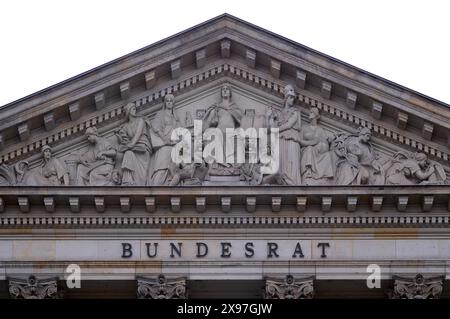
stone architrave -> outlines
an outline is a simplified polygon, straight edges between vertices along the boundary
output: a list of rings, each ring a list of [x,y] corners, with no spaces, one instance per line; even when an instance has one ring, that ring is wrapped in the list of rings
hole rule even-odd
[[[422,274],[418,274],[413,278],[408,278],[397,276],[393,276],[394,281],[395,279],[393,294],[389,297],[392,299],[439,299],[441,295],[443,288],[443,281],[446,276],[442,276],[430,278],[424,278]]]
[[[9,286],[9,293],[12,299],[55,299],[59,298],[57,285],[58,279],[57,277],[44,279],[37,279],[34,275],[30,275],[27,279],[15,278],[8,278]]]
[[[153,278],[137,277],[137,295],[138,299],[187,299],[186,284],[186,278],[179,278],[168,280],[164,275],[160,274],[157,278]]]
[[[295,279],[292,275],[288,275],[283,279],[271,278],[267,278],[266,281],[264,296],[265,299],[312,299],[314,295],[314,288],[313,283],[314,277],[303,278],[301,279]]]

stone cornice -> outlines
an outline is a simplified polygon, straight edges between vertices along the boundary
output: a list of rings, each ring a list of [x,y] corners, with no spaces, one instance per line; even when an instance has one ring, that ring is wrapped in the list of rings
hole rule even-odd
[[[374,227],[406,225],[409,227],[422,224],[448,226],[449,220],[450,186],[433,186],[373,186],[305,187],[263,186],[250,188],[237,186],[205,187],[16,187],[0,187],[0,210],[4,212],[0,217],[0,226],[5,227],[51,225],[58,227],[62,225],[80,227],[87,225],[95,227],[111,226],[116,227],[159,227],[165,224],[182,225],[191,227],[243,225],[247,227],[278,225],[305,227],[312,225],[323,225],[352,226],[370,225]],[[85,213],[97,215],[86,216]]]

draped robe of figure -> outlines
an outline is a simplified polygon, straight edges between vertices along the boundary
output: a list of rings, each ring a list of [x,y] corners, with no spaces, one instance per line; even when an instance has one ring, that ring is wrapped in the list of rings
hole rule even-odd
[[[301,164],[301,168],[303,183],[309,185],[316,185],[322,183],[326,183],[328,179],[332,179],[334,175],[333,168],[333,163],[330,151],[329,140],[332,136],[332,134],[327,132],[317,125],[307,125],[302,128],[300,136],[301,143],[305,142],[309,144],[316,143],[312,145],[307,145],[302,149]]]
[[[98,155],[103,152],[112,150],[114,149],[110,143],[105,139],[99,136],[96,144],[90,145],[88,150],[81,156],[81,160],[87,163],[87,165],[81,164],[77,165],[77,185],[88,186],[108,186],[113,185],[111,175],[114,168],[114,159],[106,156],[102,159],[98,159]]]
[[[124,123],[119,130],[119,133],[121,137],[126,143],[134,139],[138,133],[139,137],[135,145],[130,149],[124,152],[121,166],[123,175],[122,180],[122,185],[127,186],[137,185],[138,186],[146,186],[148,185],[150,170],[150,158],[152,149],[149,130],[151,129],[149,124],[143,117],[137,117],[130,121]],[[143,127],[142,131],[138,131],[139,127]]]
[[[44,160],[41,166],[27,175],[24,182],[25,185],[51,186],[59,186],[64,185],[63,178],[64,180],[64,175],[69,174],[67,168],[62,164],[60,160],[52,157],[47,161]]]
[[[283,131],[280,130],[279,148],[280,164],[279,172],[284,184],[291,185],[301,185],[301,174],[300,161],[301,147],[299,143],[300,125],[301,125],[300,110],[295,109],[295,106],[283,109],[279,124],[280,126],[290,121],[292,122],[289,128]]]
[[[173,162],[171,156],[171,152],[174,144],[171,141],[171,134],[174,129],[180,126],[179,122],[172,110],[163,109],[158,112],[152,124],[152,144],[154,152],[152,158],[152,166],[151,185],[169,185],[172,178]]]
[[[384,176],[380,174],[375,174],[374,169],[374,162],[377,161],[371,143],[364,143],[360,141],[358,136],[350,135],[344,142],[344,158],[338,161],[337,166],[336,184],[341,185],[354,185],[369,184],[378,185],[384,183]]]

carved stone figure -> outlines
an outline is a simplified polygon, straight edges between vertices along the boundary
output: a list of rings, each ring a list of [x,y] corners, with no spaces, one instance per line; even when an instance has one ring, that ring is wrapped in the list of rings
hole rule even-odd
[[[206,128],[211,127],[217,127],[225,134],[227,128],[234,128],[239,127],[243,116],[243,112],[232,100],[232,93],[229,84],[224,83],[221,88],[221,102],[214,105],[207,109],[205,113],[203,121]]]
[[[126,186],[134,186],[132,185],[146,186],[150,172],[150,159],[152,148],[150,138],[150,123],[148,122],[142,117],[137,116],[136,111],[136,107],[134,103],[128,103],[124,108],[125,113],[127,120],[119,129],[117,133],[119,144],[118,152],[123,154],[121,165],[121,185]]]
[[[370,143],[371,133],[368,128],[362,127],[359,131],[359,135],[354,135],[340,134],[334,141],[334,148],[336,153],[339,158],[337,162],[336,178],[335,181],[337,185],[354,185],[369,184],[373,185],[378,184],[384,184],[384,173],[383,168],[377,159],[372,146]]]
[[[26,161],[20,161],[13,165],[1,164],[0,167],[0,186],[28,185],[26,182],[29,170],[29,163]]]
[[[274,279],[270,279],[270,278],[266,280],[265,293],[264,295],[265,299],[312,299],[314,295],[313,277],[295,280],[292,275],[287,275],[284,280]]]
[[[310,124],[303,126],[300,135],[299,140],[302,147],[301,168],[303,184],[308,185],[313,185],[328,184],[334,176],[333,163],[330,151],[330,142],[334,139],[334,135],[325,131],[325,130],[318,126],[318,121],[320,117],[319,110],[316,108],[311,108],[309,115]]]
[[[167,94],[164,99],[163,109],[158,112],[152,124],[152,133],[151,138],[153,150],[152,163],[151,185],[169,185],[172,178],[171,171],[172,160],[171,155],[172,148],[175,143],[171,139],[172,131],[178,127],[180,127],[180,122],[176,116],[174,110],[174,96],[171,94]]]
[[[442,276],[431,278],[425,279],[422,274],[418,274],[413,278],[407,278],[396,276],[392,277],[395,280],[393,293],[392,291],[389,298],[393,299],[439,299],[442,292],[443,286],[443,280],[446,276]]]
[[[287,85],[284,90],[284,107],[281,113],[277,124],[280,132],[279,148],[280,160],[280,168],[279,170],[284,184],[291,185],[301,185],[300,153],[301,151],[299,140],[299,136],[301,127],[301,118],[299,109],[294,105],[295,91],[291,85]]]
[[[100,137],[95,127],[89,127],[85,133],[90,144],[88,150],[77,159],[77,185],[88,186],[107,186],[112,185],[112,172],[114,168],[114,164],[116,155],[116,151],[108,141],[104,138]]]
[[[234,129],[240,127],[243,116],[243,112],[232,100],[232,92],[229,84],[226,83],[221,86],[221,101],[213,105],[206,110],[203,120],[204,129],[214,127],[220,130],[223,135],[223,140],[220,142],[222,146],[224,156],[227,156],[226,149],[226,129]],[[217,162],[211,163],[209,173],[210,176],[235,176],[238,182],[240,172],[240,163],[234,163],[233,158],[224,158],[224,162]],[[228,163],[233,162],[234,164]]]
[[[38,279],[35,276],[31,275],[26,279],[14,278],[8,278],[9,286],[9,291],[11,298],[16,299],[54,299],[58,298],[58,291],[57,282],[58,278]]]
[[[446,176],[444,169],[440,164],[434,162],[430,162],[425,154],[423,153],[410,154],[405,152],[396,152],[391,159],[385,166],[386,174],[386,184],[397,185],[428,184],[441,184],[445,182]]]
[[[65,165],[61,161],[57,159],[52,156],[52,150],[50,146],[44,145],[41,150],[43,157],[43,161],[37,172],[28,178],[26,184],[31,185],[52,186],[69,185],[69,173]]]
[[[171,169],[172,179],[169,186],[178,186],[182,185],[187,186],[198,185],[202,185],[202,183],[205,179],[208,169],[206,166],[205,161],[201,163],[196,163],[182,164],[176,165],[175,163]]]
[[[140,277],[136,278],[138,287],[137,288],[137,295],[138,299],[186,299],[186,280],[183,278],[179,278],[172,280],[167,280],[164,275],[161,274],[155,279]]]

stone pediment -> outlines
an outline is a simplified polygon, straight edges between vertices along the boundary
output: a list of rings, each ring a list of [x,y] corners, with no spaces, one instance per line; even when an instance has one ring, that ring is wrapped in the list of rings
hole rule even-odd
[[[450,110],[447,105],[377,77],[228,15],[224,15],[25,98],[0,108],[1,152],[1,185],[55,185],[116,186],[202,185],[218,183],[246,185],[276,184],[280,185],[447,184],[449,150],[448,145]],[[281,134],[279,170],[272,174],[261,173],[261,163],[246,167],[200,163],[197,167],[186,165],[171,166],[168,161],[170,152],[166,138],[171,127],[192,127],[194,120],[220,122],[209,126],[219,126],[222,119],[232,119],[235,127],[258,127],[286,128]],[[222,108],[221,88],[227,83],[232,93],[231,98],[239,114],[233,114],[233,108]],[[174,116],[163,110],[168,95],[174,95]],[[294,100],[290,106],[286,85],[292,85]],[[130,120],[131,102],[136,109],[137,115]],[[47,161],[43,160],[42,150],[49,146]],[[97,141],[87,141],[87,133]],[[298,122],[291,121],[298,113]]]

